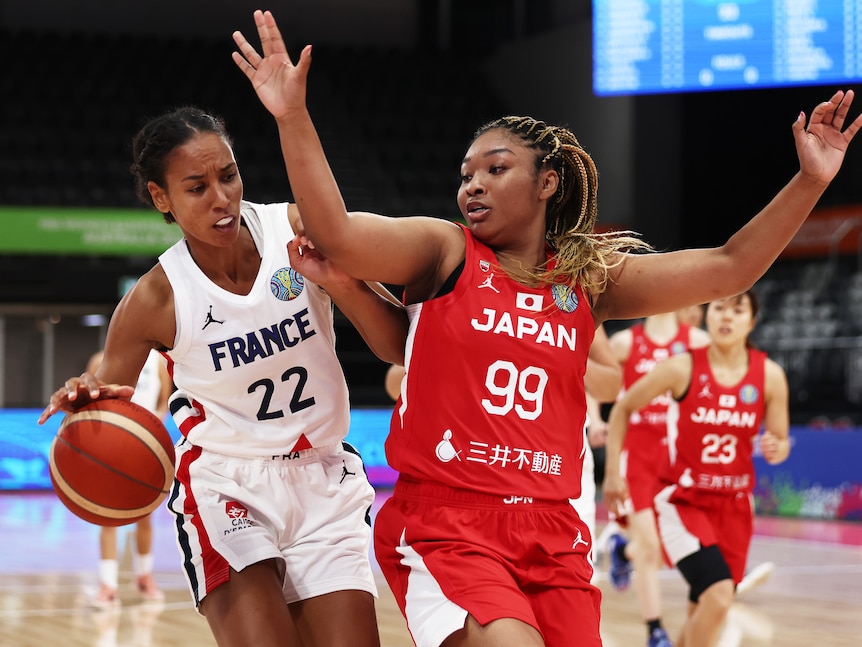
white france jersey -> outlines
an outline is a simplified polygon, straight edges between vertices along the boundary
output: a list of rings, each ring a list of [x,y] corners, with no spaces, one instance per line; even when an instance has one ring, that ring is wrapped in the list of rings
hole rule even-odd
[[[337,444],[346,436],[349,425],[349,397],[341,366],[336,356],[332,303],[326,292],[291,269],[285,244],[294,237],[287,216],[287,203],[263,205],[242,202],[241,215],[261,255],[261,265],[252,289],[246,296],[226,291],[209,280],[193,261],[183,238],[158,258],[173,288],[177,331],[173,349],[169,350],[169,369],[177,389],[171,398],[170,408],[179,429],[192,444],[222,454],[247,457],[283,455],[311,447],[325,447]]]

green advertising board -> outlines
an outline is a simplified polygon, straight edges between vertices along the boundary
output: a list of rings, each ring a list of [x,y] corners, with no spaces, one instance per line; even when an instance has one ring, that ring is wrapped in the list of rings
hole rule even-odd
[[[3,234],[0,238],[0,252],[22,254],[136,255],[157,256],[183,236],[177,224],[166,224],[161,215],[155,211],[124,209],[0,207],[0,220]]]

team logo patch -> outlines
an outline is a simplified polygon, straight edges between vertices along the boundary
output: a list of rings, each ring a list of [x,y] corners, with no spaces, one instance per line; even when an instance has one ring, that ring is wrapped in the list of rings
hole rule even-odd
[[[240,503],[233,501],[227,501],[225,504],[225,511],[228,517],[233,519],[244,518],[248,518],[248,509]]]
[[[213,305],[210,305],[209,310],[206,316],[204,326],[203,324],[202,330],[204,330],[211,324],[224,324],[224,319],[220,320],[213,317],[212,311],[213,309]]]
[[[435,453],[438,459],[442,462],[447,463],[454,459],[461,461],[460,455],[460,451],[456,450],[452,442],[453,432],[448,429],[443,434],[442,439],[437,445],[435,449]]]
[[[739,394],[739,399],[746,404],[752,404],[758,401],[759,397],[759,390],[754,385],[746,384],[741,387]]]
[[[579,303],[577,295],[571,289],[568,285],[554,284],[552,287],[552,293],[556,306],[562,311],[568,313],[574,312],[577,308]]]
[[[281,268],[273,274],[270,280],[270,287],[272,292],[279,300],[286,301],[293,300],[301,294],[304,287],[304,277],[292,268]]]
[[[680,354],[687,351],[687,346],[683,341],[678,341],[671,344],[670,351],[672,355]]]
[[[486,277],[482,283],[478,285],[478,288],[487,288],[498,294],[501,292],[493,285],[494,274],[493,272]]]

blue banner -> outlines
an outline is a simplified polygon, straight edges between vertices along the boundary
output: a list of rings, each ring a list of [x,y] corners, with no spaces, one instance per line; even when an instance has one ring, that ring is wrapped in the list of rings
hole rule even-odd
[[[862,520],[862,467],[860,463],[862,452],[862,429],[852,428],[845,430],[816,430],[794,427],[790,431],[791,451],[787,460],[777,465],[770,465],[760,456],[755,457],[756,483],[755,492],[757,514],[813,518]]]
[[[832,430],[815,430],[796,426],[790,430],[791,454],[784,463],[772,467],[759,456],[755,456],[756,479],[755,496],[757,514],[813,518],[862,520],[862,429]],[[55,415],[42,427],[35,423],[41,411],[36,409],[0,409],[0,490],[43,490],[52,488],[48,467],[49,447],[62,419],[62,415]],[[377,487],[389,487],[395,482],[396,472],[387,466],[384,451],[384,442],[389,430],[391,408],[355,409],[351,411],[351,425],[347,439],[362,455],[371,483]],[[180,433],[169,416],[165,425],[175,441],[180,438]]]
[[[36,409],[0,409],[0,490],[39,490],[52,489],[48,466],[50,445],[63,419],[63,414],[55,415],[40,427],[36,422],[42,410]],[[377,486],[393,485],[396,473],[386,465],[383,444],[389,429],[391,409],[354,409],[351,413],[351,425],[347,439],[362,455],[371,482]],[[165,425],[175,442],[182,436],[169,415],[164,421]]]

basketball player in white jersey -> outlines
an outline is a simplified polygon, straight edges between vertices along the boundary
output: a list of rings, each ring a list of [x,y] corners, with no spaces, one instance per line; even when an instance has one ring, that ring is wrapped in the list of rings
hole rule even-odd
[[[167,370],[165,360],[155,351],[151,351],[140,373],[131,401],[144,407],[163,420],[168,411],[168,399],[173,389],[173,385]],[[100,530],[100,558],[98,567],[99,587],[92,601],[93,607],[105,609],[119,606],[118,577],[119,565],[116,527],[104,526]],[[164,597],[153,576],[152,533],[151,515],[147,515],[136,523],[132,561],[135,578],[135,588],[144,601],[161,601]],[[86,372],[95,373],[102,362],[103,351],[99,351],[90,358]]]
[[[184,237],[159,257],[159,262],[124,296],[110,320],[103,361],[97,373],[70,378],[53,396],[40,421],[59,411],[71,411],[99,397],[128,397],[150,350],[157,349],[168,359],[168,370],[177,388],[168,405],[183,437],[177,445],[175,483],[167,504],[176,517],[177,547],[196,609],[205,616],[219,647],[305,645],[380,646],[374,600],[377,590],[370,562],[371,527],[368,512],[375,496],[358,455],[344,440],[349,427],[350,405],[347,385],[335,350],[334,305],[354,324],[372,350],[384,361],[403,364],[407,325],[404,309],[360,280],[339,271],[312,249],[302,247],[297,237],[299,214],[295,204],[257,204],[246,201],[231,141],[222,120],[193,106],[185,106],[150,119],[132,140],[133,170],[138,197],[180,228]]]

